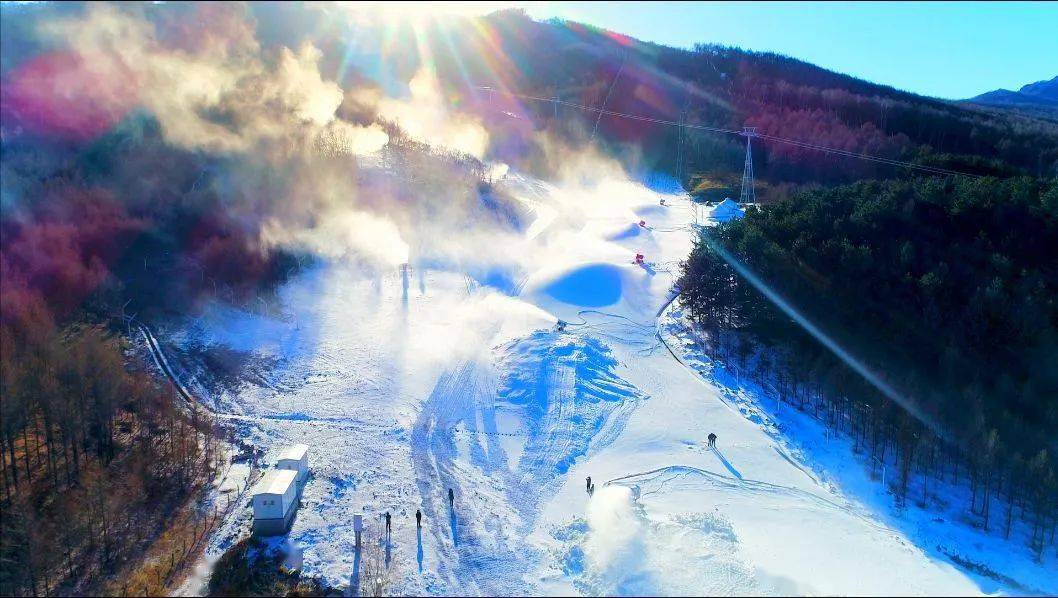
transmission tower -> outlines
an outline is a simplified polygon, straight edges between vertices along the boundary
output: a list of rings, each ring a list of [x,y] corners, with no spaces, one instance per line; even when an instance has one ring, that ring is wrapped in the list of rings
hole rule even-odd
[[[746,156],[740,198],[740,204],[755,203],[754,179],[753,172],[751,142],[752,138],[757,136],[756,127],[750,127],[746,126],[740,134],[746,138]]]

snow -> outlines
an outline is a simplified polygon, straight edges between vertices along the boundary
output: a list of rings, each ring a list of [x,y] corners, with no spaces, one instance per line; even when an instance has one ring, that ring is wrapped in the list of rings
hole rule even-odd
[[[1033,565],[1015,545],[950,523],[919,529],[924,514],[892,512],[882,492],[839,442],[822,446],[819,429],[800,421],[785,432],[756,395],[726,379],[724,370],[697,352],[680,310],[671,301],[677,265],[692,249],[694,207],[685,196],[658,194],[632,182],[611,180],[579,187],[552,185],[509,172],[505,182],[537,218],[524,233],[532,258],[502,269],[502,284],[486,284],[496,274],[469,274],[411,262],[410,272],[371,272],[341,261],[319,264],[283,286],[272,304],[254,313],[215,304],[157,334],[187,358],[173,368],[244,436],[266,450],[263,466],[274,464],[283,446],[296,442],[312,445],[312,471],[288,539],[301,550],[302,569],[335,585],[347,585],[359,561],[354,548],[353,514],[365,513],[365,541],[384,549],[395,594],[978,594],[1012,589],[959,567],[938,548],[938,541],[978,546],[972,558],[1042,591],[1058,592],[1045,564]],[[215,373],[193,357],[204,354],[236,363],[241,383],[226,387],[209,380]],[[210,545],[212,559],[248,528],[248,512],[236,511]],[[392,541],[383,541],[381,519],[386,511],[394,515]],[[706,447],[710,431],[720,436],[715,451]],[[415,530],[415,509],[423,511],[424,529]],[[597,484],[592,498],[584,490],[587,475]]]
[[[618,241],[637,238],[645,234],[646,228],[636,223],[630,223],[616,229],[605,237],[607,241]]]

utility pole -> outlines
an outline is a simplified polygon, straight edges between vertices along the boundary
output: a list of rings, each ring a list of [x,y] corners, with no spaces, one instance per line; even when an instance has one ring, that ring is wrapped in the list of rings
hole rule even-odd
[[[755,198],[751,140],[758,136],[756,127],[745,126],[740,135],[746,137],[746,155],[739,203],[743,205],[756,202]]]

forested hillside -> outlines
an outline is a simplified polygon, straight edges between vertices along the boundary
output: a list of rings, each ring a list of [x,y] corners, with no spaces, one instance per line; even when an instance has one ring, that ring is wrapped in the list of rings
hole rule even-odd
[[[851,413],[875,455],[893,445],[902,464],[898,493],[906,494],[911,473],[943,477],[949,465],[935,459],[936,451],[954,450],[955,470],[966,467],[975,491],[970,509],[986,529],[1001,519],[1000,530],[1009,535],[1014,505],[1026,505],[1020,516],[1033,526],[1030,542],[1037,551],[1053,540],[1058,501],[1053,455],[1058,434],[1058,303],[1058,181],[1020,178],[867,182],[800,193],[786,201],[749,211],[745,218],[703,233],[680,278],[681,297],[717,347],[741,364],[755,348],[766,347],[769,361],[764,369],[776,376],[786,400],[818,414],[819,408]],[[841,349],[829,348],[764,291],[776,293]],[[1002,519],[990,514],[991,497],[997,494],[1007,503]],[[881,380],[876,383],[855,370],[848,356]]]

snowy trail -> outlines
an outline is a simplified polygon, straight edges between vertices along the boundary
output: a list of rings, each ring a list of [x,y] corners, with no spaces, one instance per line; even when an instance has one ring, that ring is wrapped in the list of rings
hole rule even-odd
[[[325,264],[301,274],[282,288],[272,316],[217,306],[171,331],[166,341],[196,355],[231,357],[239,363],[268,364],[208,401],[272,457],[285,442],[309,442],[312,473],[288,540],[304,548],[304,570],[345,586],[355,565],[351,515],[364,512],[373,538],[384,511],[396,516],[387,555],[393,592],[415,594],[716,594],[981,593],[978,582],[879,520],[870,509],[822,482],[783,445],[777,431],[708,374],[708,361],[677,334],[673,284],[678,263],[691,251],[693,209],[685,198],[659,195],[629,181],[568,189],[511,173],[507,185],[537,216],[524,235],[534,258],[509,274],[512,288],[496,289],[459,271],[436,270],[412,263],[412,274],[363,272],[348,264]],[[721,437],[716,451],[705,449],[710,430]],[[598,492],[587,497],[585,477],[597,480]],[[414,528],[415,509],[423,511],[424,529]],[[647,264],[632,263],[635,253],[647,253]]]
[[[725,475],[706,469],[683,465],[673,465],[642,472],[630,474],[607,481],[605,485],[641,486],[658,487],[640,495],[645,497],[652,493],[661,493],[667,485],[671,486],[687,478],[699,478],[704,483],[748,494],[775,494],[788,496],[814,503],[822,507],[838,510],[858,517],[867,525],[877,530],[893,534],[898,532],[880,524],[872,518],[857,511],[849,504],[841,504],[829,499],[795,487],[779,485],[743,478],[736,475]],[[694,486],[694,480],[690,480],[688,485]]]
[[[474,422],[481,401],[491,396],[477,364],[469,361],[442,376],[423,408],[412,435],[412,454],[425,518],[434,523],[430,528],[439,549],[438,566],[453,587],[457,587],[462,577],[465,588],[480,593],[493,593],[516,582],[504,577],[511,572],[509,568],[489,567],[487,562],[464,564],[464,559],[474,551],[473,544],[480,541],[479,533],[471,533],[467,521],[493,521],[498,513],[480,509],[481,501],[468,500],[468,494],[480,496],[480,488],[469,492],[461,481],[474,474],[492,477],[496,471],[507,471],[505,457],[494,444],[487,441],[484,448],[475,440],[469,455],[461,455],[452,433],[455,426],[468,421]],[[446,492],[451,487],[459,501],[454,508],[449,505]],[[494,559],[505,562],[518,562],[502,552]],[[501,475],[501,483],[492,486],[493,492],[507,485]],[[498,544],[492,549],[502,551],[506,545]],[[467,579],[474,580],[473,585],[466,586]],[[485,533],[484,537],[493,537],[495,533]]]

